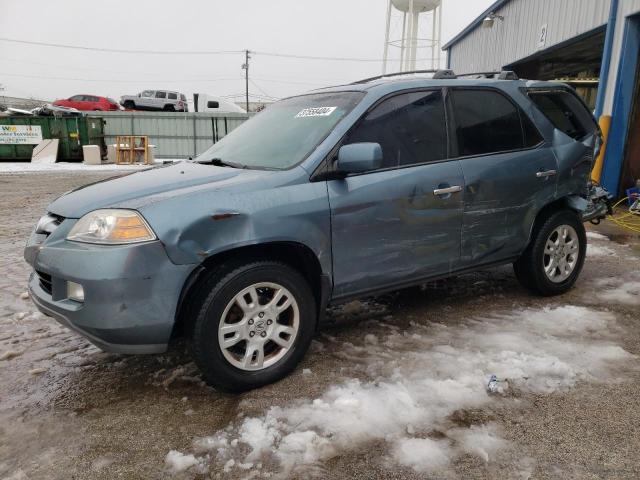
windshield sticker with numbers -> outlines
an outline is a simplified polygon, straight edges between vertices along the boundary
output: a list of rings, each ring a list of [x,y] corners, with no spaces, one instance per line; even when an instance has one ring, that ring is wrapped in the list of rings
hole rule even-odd
[[[321,116],[329,116],[335,111],[337,107],[321,107],[307,108],[300,111],[295,117],[296,118],[308,117]]]

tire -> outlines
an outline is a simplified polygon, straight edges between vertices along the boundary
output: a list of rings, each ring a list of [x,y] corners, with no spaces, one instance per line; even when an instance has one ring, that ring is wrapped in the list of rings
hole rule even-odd
[[[134,109],[135,107],[135,105],[133,101],[128,100],[124,102],[123,107],[126,109]]]
[[[191,336],[191,344],[193,357],[208,383],[219,389],[231,392],[240,392],[256,388],[280,380],[293,370],[306,353],[315,332],[316,304],[310,288],[305,278],[297,271],[283,263],[267,260],[223,265],[204,280],[196,294],[194,309],[197,314]],[[274,303],[276,287],[284,292],[282,298]],[[290,295],[292,304],[278,314],[272,308],[284,308]],[[225,348],[222,342],[236,342]],[[282,329],[295,330],[295,334],[289,334]],[[285,348],[278,343],[288,342],[289,346]],[[260,349],[263,363],[261,367]]]
[[[163,110],[169,112],[173,112],[175,111],[175,107],[174,106],[169,104],[170,105],[165,105],[163,108]]]
[[[517,261],[513,265],[516,276],[524,287],[542,296],[551,296],[565,293],[573,287],[583,267],[586,251],[586,232],[579,216],[571,210],[560,210],[541,220],[534,227],[530,243]],[[548,241],[550,249],[545,251]]]

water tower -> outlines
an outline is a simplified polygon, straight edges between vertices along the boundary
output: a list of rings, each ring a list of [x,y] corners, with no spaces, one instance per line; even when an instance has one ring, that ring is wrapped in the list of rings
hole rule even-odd
[[[383,61],[383,73],[392,70],[407,71],[416,70],[416,61],[420,62],[420,69],[440,69],[441,9],[441,0],[388,0]],[[425,28],[423,23],[429,21],[430,28]],[[390,46],[394,49],[392,58],[390,58]],[[421,31],[420,24],[422,18],[423,26]],[[397,39],[398,30],[402,31]],[[388,64],[393,65],[390,69]]]

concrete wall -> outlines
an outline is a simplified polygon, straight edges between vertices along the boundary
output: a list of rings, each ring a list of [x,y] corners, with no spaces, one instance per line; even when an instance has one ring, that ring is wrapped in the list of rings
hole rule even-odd
[[[505,17],[503,21],[496,19],[492,28],[483,28],[480,24],[460,40],[451,46],[449,52],[451,60],[450,67],[457,73],[500,70],[503,65],[507,65],[606,24],[609,16],[610,0],[511,0],[494,12]],[[548,27],[545,45],[538,45],[543,24]],[[640,0],[620,0],[620,3],[636,3]]]
[[[143,112],[96,112],[89,115],[103,118],[105,122],[105,144],[115,144],[115,136],[120,135],[146,135],[150,137],[150,144],[156,145],[155,156],[159,158],[184,158],[193,157],[204,152],[207,148],[237,127],[249,117],[245,114],[230,113],[226,114],[189,112],[185,113]]]

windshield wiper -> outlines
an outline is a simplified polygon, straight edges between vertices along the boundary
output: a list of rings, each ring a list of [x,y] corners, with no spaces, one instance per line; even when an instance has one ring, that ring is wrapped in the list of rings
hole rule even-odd
[[[200,161],[197,163],[204,164],[210,164],[215,166],[232,167],[230,168],[246,169],[247,166],[239,163],[224,161],[220,158],[213,158],[208,160]]]

